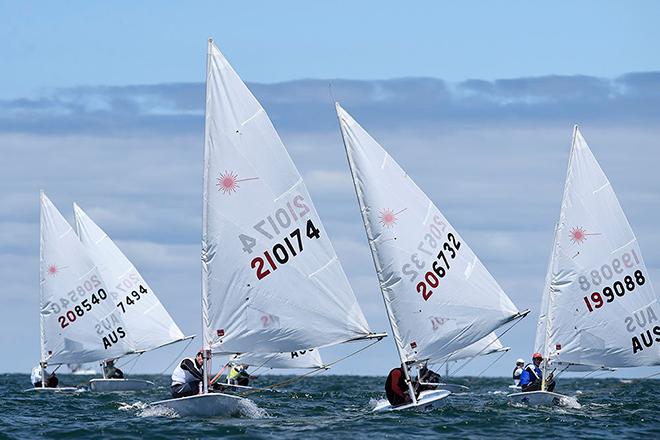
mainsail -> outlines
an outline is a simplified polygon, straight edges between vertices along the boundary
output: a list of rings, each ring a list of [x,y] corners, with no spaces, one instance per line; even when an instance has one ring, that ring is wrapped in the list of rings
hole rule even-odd
[[[447,362],[456,361],[464,359],[469,359],[480,356],[484,356],[495,353],[499,353],[507,351],[511,348],[505,347],[494,332],[491,332],[490,334],[476,342],[453,353],[446,357],[443,361]]]
[[[402,362],[428,361],[433,363],[481,339],[497,328],[522,315],[458,233],[430,200],[381,146],[338,104],[336,108],[352,175],[387,312]]]
[[[135,267],[108,236],[78,205],[74,203],[74,209],[77,233],[87,252],[98,268],[102,277],[109,289],[109,293],[114,303],[119,310],[125,323],[131,334],[135,351],[146,351],[184,339],[184,335],[163,306],[151,288],[142,277]]]
[[[303,181],[266,113],[215,45],[209,40],[205,128],[202,255],[203,277],[202,311],[203,315],[204,345],[215,353],[286,352],[329,345],[369,336],[370,330]]]
[[[230,363],[235,364],[243,364],[252,366],[258,368],[287,369],[319,369],[325,367],[319,349],[310,349],[306,350],[301,350],[293,352],[279,353],[246,353],[230,357]]]
[[[630,367],[660,364],[660,308],[636,238],[609,182],[576,125],[574,133],[559,220],[555,231],[554,246],[547,274],[535,344],[536,349],[553,363],[566,365],[571,369]]]
[[[50,364],[75,363],[84,363],[122,356],[134,350],[131,339],[132,335],[126,325],[106,284],[99,270],[87,253],[70,225],[42,191],[40,195],[41,211],[40,276],[41,298],[41,361]]]

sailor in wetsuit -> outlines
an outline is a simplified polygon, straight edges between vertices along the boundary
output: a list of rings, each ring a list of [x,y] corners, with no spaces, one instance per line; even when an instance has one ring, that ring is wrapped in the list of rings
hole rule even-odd
[[[48,388],[57,388],[58,386],[59,380],[55,373],[47,374],[46,370],[46,364],[41,364],[35,367],[34,367],[31,373],[31,382],[35,388],[42,388],[42,366],[43,368],[43,372],[46,373],[46,380],[44,386]]]
[[[532,364],[528,364],[523,370],[520,377],[520,385],[523,392],[540,391],[542,384],[542,372],[539,366],[543,359],[542,355],[539,353],[534,353],[532,358],[533,362]],[[545,391],[553,391],[555,387],[555,383],[553,379],[553,373],[550,373],[545,383]]]
[[[199,393],[200,385],[203,378],[203,373],[202,369],[203,363],[203,352],[199,351],[194,359],[190,358],[183,359],[179,365],[175,369],[172,374],[171,393],[173,398],[177,398],[195,395]]]
[[[101,364],[103,369],[103,373],[105,378],[112,379],[123,379],[124,375],[122,371],[114,365],[114,359],[110,359]]]
[[[514,383],[515,386],[519,386],[520,382],[520,377],[523,371],[524,367],[524,363],[525,363],[523,359],[519,358],[516,362],[516,365],[513,371],[512,376]]]
[[[404,373],[401,367],[391,370],[386,380],[385,387],[386,395],[388,400],[392,406],[402,405],[412,401],[408,394],[408,386],[406,382]]]

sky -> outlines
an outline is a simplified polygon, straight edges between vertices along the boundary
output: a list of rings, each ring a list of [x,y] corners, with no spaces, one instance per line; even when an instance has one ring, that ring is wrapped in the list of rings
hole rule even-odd
[[[0,371],[25,373],[38,361],[39,221],[38,190],[43,189],[72,223],[71,205],[75,201],[109,234],[137,267],[186,334],[200,333],[200,244],[204,85],[207,37],[214,40],[268,112],[307,185],[372,329],[389,331],[331,102],[336,99],[384,146],[434,202],[464,238],[519,308],[533,312],[502,338],[513,349],[484,374],[507,377],[516,358],[530,356],[542,289],[563,187],[573,124],[577,122],[610,180],[638,238],[652,281],[660,280],[660,238],[656,219],[660,209],[660,177],[655,169],[660,161],[660,60],[656,55],[660,32],[654,22],[660,8],[656,2],[555,2],[541,7],[530,2],[359,2],[197,2],[184,8],[180,2],[14,2],[0,1],[0,276],[6,316],[0,322],[0,350],[13,356]],[[386,340],[332,368],[334,374],[384,374],[398,362],[393,343]],[[184,347],[178,345],[143,355],[132,371],[161,373]],[[474,360],[458,374],[479,374],[493,359]],[[656,367],[621,370],[615,375],[643,377],[658,371]],[[324,351],[327,362],[357,348],[353,345]]]

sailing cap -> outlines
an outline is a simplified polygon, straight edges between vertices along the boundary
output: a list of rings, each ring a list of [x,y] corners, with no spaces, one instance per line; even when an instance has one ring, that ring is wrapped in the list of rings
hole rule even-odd
[[[525,362],[522,358],[518,358],[516,361],[516,365],[517,364],[525,363]]]
[[[532,359],[543,359],[543,355],[542,357],[541,353],[537,352],[532,355]]]

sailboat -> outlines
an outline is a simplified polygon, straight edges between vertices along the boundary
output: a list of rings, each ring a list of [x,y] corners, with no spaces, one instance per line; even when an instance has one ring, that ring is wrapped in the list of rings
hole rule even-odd
[[[559,219],[555,230],[553,248],[546,277],[535,341],[535,350],[543,355],[543,378],[550,367],[564,371],[583,371],[629,367],[660,365],[660,307],[636,238],[609,181],[597,162],[576,124],[574,131]],[[559,403],[566,396],[546,391],[544,382],[541,391],[513,394],[509,396],[512,401],[546,405]]]
[[[202,258],[202,319],[205,375],[209,373],[211,355],[290,352],[313,347],[322,347],[350,341],[384,337],[371,332],[303,181],[265,111],[215,45],[209,39],[205,123]],[[241,404],[236,396],[208,392],[208,384],[204,381],[202,394],[186,398],[157,402],[182,414],[220,415],[235,412]]]
[[[108,293],[121,313],[126,328],[130,330],[132,337],[131,354],[142,353],[190,338],[185,336],[163,306],[153,291],[134,266],[109,237],[78,205],[74,203],[74,209],[77,234],[85,250],[97,266],[103,279],[110,289]],[[105,377],[105,360],[102,364],[103,378],[90,379],[90,390],[99,392],[118,391],[133,391],[146,389],[155,386],[154,382],[138,379],[119,379]]]
[[[441,405],[450,392],[445,390],[426,390],[416,395],[411,379],[410,368],[415,365],[425,363],[432,364],[477,341],[501,326],[525,315],[519,311],[465,242],[426,195],[388,154],[340,105],[335,104],[349,165],[386,310],[412,402],[408,404],[394,407],[386,400],[379,401],[374,410],[385,411],[411,409],[426,410]]]
[[[106,285],[99,269],[88,255],[70,225],[42,191],[40,196],[40,353],[41,377],[45,377],[45,367],[71,363],[87,363],[121,356],[133,351],[130,333],[111,295],[111,289]],[[68,391],[77,389],[72,387],[47,388],[42,380],[42,387],[32,389],[38,391]]]

